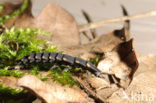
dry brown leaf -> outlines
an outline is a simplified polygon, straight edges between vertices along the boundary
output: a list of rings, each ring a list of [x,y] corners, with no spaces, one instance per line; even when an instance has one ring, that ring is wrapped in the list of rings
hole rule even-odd
[[[0,15],[1,16],[5,15],[6,14],[10,15],[12,12],[20,8],[22,4],[22,2],[19,2],[19,3],[15,5],[9,2],[4,1],[0,1],[0,4],[4,5],[5,7],[2,11]],[[7,27],[11,27],[14,23],[15,21],[16,23],[16,19],[19,17],[14,17],[16,18],[13,18],[7,21],[6,26]]]
[[[123,41],[128,40],[127,36],[125,32],[125,28],[124,28],[120,30],[115,30],[107,34],[103,34],[103,35],[95,39],[87,44],[74,46],[69,47],[65,48],[63,48],[63,51],[65,51],[65,53],[75,56],[81,56],[81,57],[86,59],[91,58],[93,58],[97,56],[96,53],[104,53],[105,56],[105,52],[112,51],[112,49],[113,49],[120,45],[120,43],[125,42]],[[117,86],[118,85],[111,85],[104,79],[102,79],[90,76],[85,76],[85,78],[82,78],[82,82],[79,84],[83,85],[85,91],[87,87],[87,90],[90,91],[88,94],[93,96],[95,98],[97,98],[104,102],[103,98],[104,99],[105,99],[112,95],[111,94],[119,89]],[[133,52],[128,53],[126,52],[125,55],[127,55],[125,62],[127,62],[131,56],[132,56],[136,53],[133,54]],[[125,49],[128,49],[128,50],[127,51],[132,50],[131,45],[132,45],[130,41],[130,45],[128,42],[126,45],[129,44],[128,47],[130,47],[129,49],[128,48],[124,48],[124,50],[118,51],[120,52],[125,50]],[[122,66],[127,69],[127,65],[123,64],[119,64]],[[126,82],[128,82],[125,87],[130,83],[130,80],[126,80]],[[114,49],[114,53],[119,54],[116,52],[118,52],[117,50],[115,51]],[[117,59],[120,59],[120,56],[118,56]],[[136,60],[135,56],[134,59],[135,60]],[[132,71],[131,74],[133,74]],[[128,76],[130,75],[128,74],[127,74]],[[80,78],[79,82],[81,80]],[[94,96],[95,94],[97,96]],[[118,53],[120,54],[122,53]],[[131,62],[130,63],[131,65]]]
[[[139,75],[141,73],[152,70],[153,69],[156,67],[156,62],[155,64],[156,59],[156,55],[150,55],[141,57],[138,58],[139,62],[139,67],[135,74],[135,76]]]
[[[18,84],[16,84],[18,80],[18,78],[5,76],[1,76],[0,79],[0,83],[1,83],[7,86],[13,88],[20,89],[22,88],[16,85]]]
[[[87,44],[80,45],[70,46],[63,48],[62,49],[65,53],[73,56],[79,56],[85,59],[94,58],[98,55],[94,55],[97,53],[103,53],[109,51],[110,51],[119,44],[123,42],[124,41],[123,38],[127,38],[125,36],[124,28],[123,28],[119,30],[115,30],[106,34],[104,34],[98,37]]]
[[[97,77],[84,74],[82,78],[76,78],[79,82],[81,86],[84,90],[85,92],[86,90],[87,94],[94,98],[96,101],[97,102],[103,103],[107,103],[106,100],[111,94],[119,89],[117,85],[113,85],[107,84],[109,83],[104,80],[106,79],[97,78]]]
[[[0,14],[0,16],[4,15],[5,14],[10,14],[14,11],[20,8],[22,4],[23,3],[19,0],[18,4],[15,5],[9,2],[2,0],[1,2],[0,0],[0,4],[4,5],[5,7]]]
[[[120,44],[111,51],[106,53],[105,54],[105,58],[99,62],[98,67],[99,69],[105,73],[112,74],[113,74],[118,78],[120,79],[120,86],[124,87],[125,88],[129,85],[133,78],[133,76],[138,67],[138,63],[132,42],[132,39],[128,41]]]
[[[66,96],[66,97],[65,96],[61,98],[66,98],[68,99],[71,100],[76,98],[76,99],[80,97],[78,97],[76,96],[83,95],[83,97],[87,100],[92,102],[93,100],[87,96],[87,94],[85,93],[80,89],[76,86],[70,87],[66,86],[62,86],[62,85],[54,81],[51,77],[48,72],[42,72],[44,71],[38,73],[42,76],[45,76],[49,78],[48,82],[47,80],[46,83],[47,84],[51,87],[57,87],[57,89],[56,89],[59,94],[59,91],[61,95],[61,93],[65,93],[63,94],[67,93]],[[19,79],[19,78],[8,76],[1,76],[0,79],[0,83],[7,86],[11,88],[21,89],[23,88],[18,85],[17,84],[17,83]],[[26,101],[30,101],[28,102],[25,103],[30,103],[31,100],[32,102],[36,97],[35,95],[31,95],[33,94],[29,92],[24,96],[19,96],[19,99],[25,100]],[[76,101],[70,101],[70,103],[80,103],[78,102],[82,100],[77,101],[79,100]],[[22,72],[28,72],[27,70],[25,71],[25,70]],[[43,89],[45,89],[42,86],[40,87]],[[75,93],[78,94],[80,95],[75,95]],[[32,84],[36,85],[33,83],[32,83]],[[71,95],[73,96],[70,96]],[[69,96],[71,97],[68,97]]]
[[[77,102],[86,102],[88,101],[86,95],[84,95],[81,91],[77,91],[75,88],[75,90],[69,87],[64,87],[57,85],[50,85],[46,83],[44,83],[37,78],[37,77],[30,75],[26,75],[20,79],[19,80],[17,84],[20,86],[24,87],[24,88],[29,90],[30,92],[30,90],[34,93],[39,97],[43,99],[46,103],[60,103]]]
[[[83,87],[88,89],[93,92],[91,95],[94,93],[100,98],[106,99],[110,96],[116,91],[118,91],[120,87],[117,86],[120,85],[123,88],[127,88],[131,81],[132,81],[133,77],[134,74],[138,66],[138,63],[133,46],[132,45],[132,40],[129,40],[129,41],[121,43],[116,47],[109,52],[105,53],[105,58],[100,62],[98,67],[102,71],[112,75],[116,75],[114,76],[120,80],[118,81],[117,79],[117,83],[118,85],[114,84],[111,84],[111,85],[107,82],[106,81],[107,78],[103,79],[92,76],[88,76],[84,74],[82,80],[80,79],[79,81],[81,80],[81,84],[83,84]],[[103,64],[101,68],[100,66],[100,63],[102,63]],[[108,70],[105,70],[106,69]]]
[[[125,90],[121,89],[118,91],[113,93],[113,95],[107,100],[111,103],[143,103],[155,103],[156,99],[155,97],[156,95],[156,79],[155,81],[156,75],[156,69],[155,71],[156,66],[155,59],[156,61],[156,56],[154,55],[150,55],[148,56],[140,57],[139,60],[139,67],[134,77],[132,82],[129,87]]]
[[[1,76],[0,79],[0,84],[4,84],[3,85],[13,89],[19,90],[23,88],[21,86],[20,88],[17,84],[18,78],[13,77],[9,76],[11,77],[7,76]],[[24,93],[24,95],[20,95],[17,97],[11,99],[14,100],[21,100],[25,102],[23,103],[31,103],[35,98],[32,94],[28,93]],[[5,95],[9,97],[7,98],[10,98],[10,94],[7,92]],[[1,94],[0,93],[1,96],[0,97],[1,100],[4,95],[3,94],[2,96],[3,92],[2,93],[2,94]]]
[[[38,28],[44,30],[51,33],[51,35],[47,37],[45,36],[39,36],[40,39],[42,39],[46,40],[51,41],[53,45],[58,45],[56,46],[62,47],[70,45],[76,45],[80,43],[80,38],[78,30],[76,21],[75,20],[72,16],[71,14],[70,14],[56,3],[48,3],[45,7],[41,12],[38,17],[35,18],[32,14],[31,11],[31,1],[29,7],[23,14],[12,20],[11,21],[9,20],[6,25],[8,26],[6,27],[11,27],[13,24],[16,28],[19,27],[28,28],[26,27]],[[8,13],[14,12],[12,11],[18,8],[15,8],[20,6],[21,5],[10,4],[9,2],[10,7],[9,8],[5,8],[10,12]]]

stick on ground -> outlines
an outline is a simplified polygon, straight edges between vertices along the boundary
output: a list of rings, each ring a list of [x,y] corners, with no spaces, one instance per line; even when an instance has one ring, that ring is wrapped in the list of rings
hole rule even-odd
[[[136,19],[147,17],[154,16],[156,16],[156,10],[152,10],[154,11],[151,11],[144,13],[134,15],[130,16],[126,16],[117,18],[110,19],[108,20],[98,21],[86,24],[79,25],[79,32],[81,32],[91,29],[101,27],[108,24],[112,23],[119,22],[127,20]]]
[[[82,12],[88,23],[92,23],[93,21],[89,15],[88,13],[83,10],[82,11]],[[90,29],[91,35],[92,33],[92,37],[94,40],[97,36],[98,37],[95,29]]]

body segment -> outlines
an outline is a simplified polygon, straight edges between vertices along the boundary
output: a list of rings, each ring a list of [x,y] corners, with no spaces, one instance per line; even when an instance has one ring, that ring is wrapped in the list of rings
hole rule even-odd
[[[91,63],[82,59],[77,57],[73,57],[66,54],[51,52],[52,53],[45,52],[43,53],[32,53],[29,55],[24,57],[20,60],[19,61],[17,64],[20,65],[27,65],[33,63],[60,63],[69,65],[75,67],[81,67],[83,69],[88,70],[95,75],[98,76],[101,74],[101,71],[98,69]]]

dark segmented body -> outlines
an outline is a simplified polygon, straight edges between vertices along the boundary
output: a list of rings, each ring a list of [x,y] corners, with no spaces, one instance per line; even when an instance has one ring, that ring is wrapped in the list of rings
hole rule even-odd
[[[101,72],[100,70],[95,67],[97,66],[95,66],[91,63],[80,58],[70,56],[66,54],[51,52],[52,53],[45,52],[43,53],[32,53],[29,55],[22,58],[18,63],[18,65],[26,65],[30,63],[40,63],[38,62],[47,63],[60,63],[69,65],[75,67],[80,67],[84,69],[88,70],[96,76],[100,76]]]

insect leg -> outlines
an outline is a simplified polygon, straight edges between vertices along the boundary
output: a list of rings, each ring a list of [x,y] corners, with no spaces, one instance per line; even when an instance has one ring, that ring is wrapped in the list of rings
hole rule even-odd
[[[62,72],[66,72],[71,69],[73,68],[71,67],[67,67],[65,68],[64,68]]]

